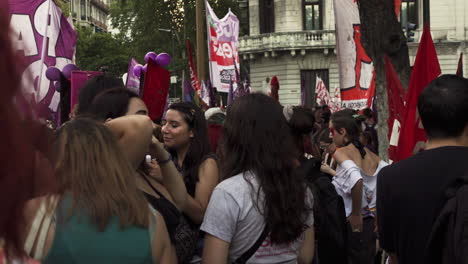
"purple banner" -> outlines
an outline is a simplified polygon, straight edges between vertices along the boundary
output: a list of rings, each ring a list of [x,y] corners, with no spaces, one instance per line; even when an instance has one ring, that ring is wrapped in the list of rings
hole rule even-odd
[[[46,78],[45,73],[48,67],[54,66],[61,70],[67,64],[72,63],[74,55],[77,35],[73,28],[61,11],[52,0],[9,0],[10,16],[10,26],[12,29],[12,42],[17,51],[24,56],[21,67],[22,73],[22,91],[26,98],[30,98],[37,102],[39,117],[57,122],[56,115],[60,100],[60,94],[54,90],[54,83]],[[44,48],[44,36],[47,37]],[[43,49],[45,48],[44,56],[42,59]]]
[[[134,74],[133,69],[138,63],[134,58],[131,58],[130,61],[128,68],[128,70],[126,82],[126,87],[130,90],[134,92],[138,95],[140,95],[140,78]]]

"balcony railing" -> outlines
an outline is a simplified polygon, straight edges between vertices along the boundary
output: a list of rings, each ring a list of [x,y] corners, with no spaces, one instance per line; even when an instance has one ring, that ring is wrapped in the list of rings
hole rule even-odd
[[[271,33],[258,35],[241,37],[239,45],[239,53],[254,53],[268,51],[295,50],[310,49],[316,49],[334,47],[336,42],[335,37],[335,30],[321,30],[319,31],[310,31],[288,32]]]
[[[106,13],[110,12],[109,11],[109,6],[106,4],[101,0],[91,0],[92,5],[93,4],[99,8]]]

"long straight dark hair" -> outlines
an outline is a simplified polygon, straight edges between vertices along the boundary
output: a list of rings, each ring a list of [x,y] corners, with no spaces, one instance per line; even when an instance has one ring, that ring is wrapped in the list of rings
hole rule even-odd
[[[257,199],[256,203],[257,207],[264,217],[266,224],[271,231],[270,237],[273,244],[284,244],[292,242],[299,238],[306,228],[306,221],[311,209],[306,202],[306,185],[303,177],[296,168],[297,154],[287,121],[283,115],[281,105],[268,96],[260,93],[255,93],[240,97],[229,106],[223,132],[222,157],[222,174],[224,179],[246,172],[253,172],[259,184],[257,198],[261,191],[264,195],[264,199]],[[244,178],[251,183],[249,179]]]
[[[184,120],[192,131],[194,135],[190,144],[189,149],[183,161],[183,174],[185,183],[186,183],[188,192],[193,196],[195,195],[195,185],[199,180],[198,171],[201,164],[209,153],[211,152],[208,136],[207,122],[206,121],[203,113],[199,107],[192,103],[185,102],[171,104],[168,109],[178,111],[182,116]],[[177,153],[175,149],[168,149],[172,156],[176,156]]]

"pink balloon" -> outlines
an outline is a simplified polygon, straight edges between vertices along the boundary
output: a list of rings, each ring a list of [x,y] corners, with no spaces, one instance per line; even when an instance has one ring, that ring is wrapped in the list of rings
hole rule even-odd
[[[165,53],[159,53],[161,54],[157,55],[155,62],[160,66],[164,66],[162,67],[169,65],[171,61],[171,58],[169,54]]]
[[[62,72],[63,70],[63,76],[64,74],[65,78],[70,79],[71,75],[71,72],[74,71],[78,70],[78,67],[76,65],[72,64],[68,64],[63,68]]]
[[[46,73],[45,73],[47,78],[52,81],[59,81],[62,73],[61,72],[59,69],[53,66],[47,68]]]
[[[154,61],[156,60],[157,54],[154,52],[149,52],[145,55],[144,59],[147,64],[149,62],[149,58],[150,59]]]
[[[143,70],[143,66],[140,64],[138,64],[134,66],[133,71],[134,75],[140,77]]]

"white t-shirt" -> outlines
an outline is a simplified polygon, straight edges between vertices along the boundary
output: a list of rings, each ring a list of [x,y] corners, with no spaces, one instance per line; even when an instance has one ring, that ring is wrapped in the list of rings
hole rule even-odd
[[[264,219],[256,207],[256,197],[258,185],[252,173],[243,173],[222,181],[215,189],[212,194],[201,228],[205,232],[224,241],[230,243],[229,254],[229,262],[233,262],[253,246],[260,236],[264,229],[265,225]],[[287,245],[272,245],[268,236],[257,251],[246,263],[297,263],[297,258],[300,247],[303,241],[303,235],[296,241]],[[312,208],[313,202],[313,198],[312,193],[308,189],[306,197],[308,205]],[[312,210],[306,222],[306,226],[312,226],[314,222]],[[253,183],[253,188],[244,178],[244,174],[248,177],[249,181]]]
[[[363,191],[362,204],[361,208],[372,211],[376,208],[376,193],[377,175],[382,168],[388,165],[385,161],[380,161],[376,170],[373,175],[369,176],[364,173],[352,160],[347,160],[338,165],[336,170],[336,174],[333,178],[332,182],[338,194],[343,198],[347,217],[351,214],[352,208],[352,204],[351,191],[354,186],[359,180],[363,179]]]

